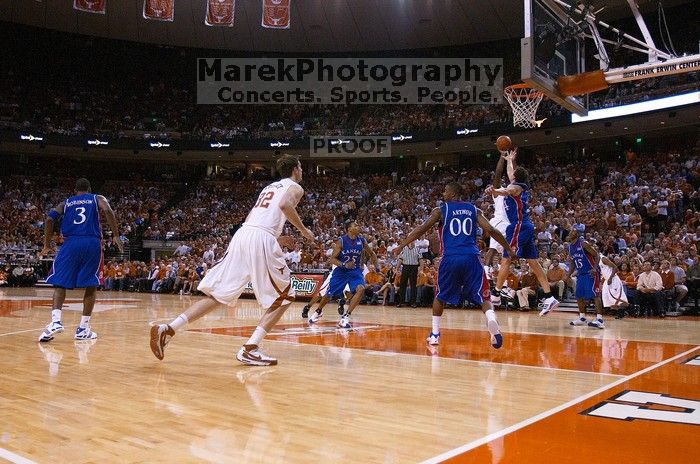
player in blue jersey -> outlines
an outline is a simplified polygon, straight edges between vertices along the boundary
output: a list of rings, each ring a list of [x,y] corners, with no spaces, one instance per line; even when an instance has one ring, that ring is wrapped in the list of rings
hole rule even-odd
[[[427,339],[429,345],[438,345],[440,336],[440,321],[445,304],[458,305],[462,297],[474,302],[480,303],[487,320],[487,327],[491,335],[491,343],[494,348],[501,348],[503,341],[490,298],[490,291],[488,282],[476,241],[477,231],[479,227],[503,246],[505,250],[512,252],[508,243],[501,233],[492,226],[479,209],[472,204],[461,200],[462,188],[458,182],[451,182],[445,188],[443,194],[444,203],[439,207],[434,209],[426,222],[412,231],[393,253],[396,257],[405,246],[423,235],[436,224],[440,224],[439,232],[441,249],[441,258],[436,285],[436,294],[433,305],[432,329]]]
[[[528,174],[527,170],[521,167],[515,167],[516,150],[501,155],[508,161],[507,170],[510,183],[507,187],[497,189],[490,185],[485,190],[486,194],[505,197],[504,206],[509,220],[509,224],[506,230],[506,238],[515,254],[504,251],[497,280],[493,301],[498,304],[502,295],[502,290],[510,268],[511,257],[523,258],[527,260],[530,267],[536,276],[544,292],[544,297],[540,304],[540,316],[544,316],[558,307],[559,301],[552,294],[549,282],[538,260],[538,251],[535,245],[535,231],[534,226],[529,217],[528,201],[529,197]]]
[[[341,317],[337,327],[346,329],[352,327],[349,317],[364,295],[365,281],[362,269],[363,257],[366,253],[370,260],[377,266],[377,257],[373,250],[367,246],[367,242],[360,234],[360,226],[354,221],[346,224],[346,234],[339,238],[334,245],[333,252],[330,258],[330,263],[335,266],[328,287],[326,295],[321,300],[319,307],[323,307],[331,298],[342,298],[347,284],[353,296],[347,308]],[[315,323],[321,317],[319,312],[308,322]]]
[[[569,280],[575,271],[577,275],[575,294],[579,311],[579,317],[569,323],[573,326],[589,325],[588,326],[601,329],[605,328],[602,316],[601,281],[599,266],[600,258],[599,254],[593,246],[584,240],[585,225],[576,223],[570,230],[567,237],[569,258]],[[587,322],[585,315],[586,303],[592,299],[595,305],[597,314],[595,321]]]
[[[112,232],[112,241],[119,251],[124,251],[119,236],[118,226],[114,213],[105,197],[90,193],[90,182],[82,177],[75,184],[75,195],[62,202],[48,213],[45,223],[44,247],[41,253],[45,257],[50,251],[55,222],[62,218],[60,231],[65,240],[53,263],[51,271],[46,282],[54,286],[52,320],[38,338],[40,342],[47,342],[53,339],[55,334],[63,332],[64,328],[61,321],[61,313],[66,294],[66,289],[85,288],[82,318],[74,336],[75,340],[91,340],[97,338],[97,334],[90,329],[90,319],[96,297],[96,288],[101,284],[103,263],[102,254],[102,228],[100,222],[100,212],[104,213]]]

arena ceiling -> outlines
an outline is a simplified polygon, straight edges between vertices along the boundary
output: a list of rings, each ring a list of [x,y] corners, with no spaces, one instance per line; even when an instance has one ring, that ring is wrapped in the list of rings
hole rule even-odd
[[[290,30],[274,30],[261,28],[261,0],[236,0],[234,27],[208,27],[204,25],[206,0],[175,0],[175,20],[171,23],[143,20],[142,15],[143,0],[108,0],[106,16],[73,11],[71,0],[0,0],[0,20],[88,35],[150,43],[205,48],[270,52],[333,52],[409,49],[466,44],[521,37],[523,29],[523,0],[292,0]],[[594,0],[593,5],[606,5],[604,19],[631,16],[626,0]],[[655,11],[658,0],[636,0],[644,12]],[[666,7],[690,2],[686,0],[663,0]]]

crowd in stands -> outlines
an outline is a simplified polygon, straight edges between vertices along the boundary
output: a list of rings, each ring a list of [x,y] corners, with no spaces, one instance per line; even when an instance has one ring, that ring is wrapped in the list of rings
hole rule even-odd
[[[670,150],[639,155],[629,150],[623,160],[606,161],[590,158],[566,162],[538,157],[520,160],[530,171],[530,182],[533,187],[530,199],[531,217],[537,229],[541,261],[559,297],[566,297],[572,289],[566,244],[567,229],[574,224],[584,224],[586,239],[617,265],[634,311],[640,305],[660,315],[687,299],[687,294],[696,295],[700,278],[700,192],[700,160],[696,149]],[[308,173],[304,181],[305,195],[299,206],[300,217],[315,233],[318,240],[312,244],[299,239],[296,249],[286,250],[290,267],[296,271],[328,269],[328,258],[335,240],[344,233],[345,221],[356,220],[380,260],[369,272],[367,302],[428,304],[435,280],[437,237],[435,232],[418,243],[424,258],[416,287],[398,299],[401,270],[391,252],[412,228],[423,222],[440,200],[444,183],[455,179],[464,185],[467,198],[490,216],[493,212],[493,201],[483,193],[493,176],[492,169],[474,168],[461,170],[447,167],[441,169],[385,174],[316,176]],[[167,182],[125,184],[120,181],[104,182],[104,193],[112,202],[126,240],[138,228],[146,239],[182,241],[174,257],[150,262],[112,262],[105,265],[105,289],[193,293],[200,277],[224,252],[234,231],[241,225],[258,192],[269,180],[246,179],[231,181],[207,178],[195,185],[168,207],[164,207],[175,187]],[[0,182],[1,254],[36,253],[42,242],[44,212],[68,195],[71,183],[59,178],[12,176]],[[508,281],[515,304],[523,309],[532,308],[540,290],[526,264],[514,263]],[[486,267],[491,274],[498,270],[498,258]],[[653,281],[656,293],[641,290]],[[645,267],[661,277],[645,274]]]

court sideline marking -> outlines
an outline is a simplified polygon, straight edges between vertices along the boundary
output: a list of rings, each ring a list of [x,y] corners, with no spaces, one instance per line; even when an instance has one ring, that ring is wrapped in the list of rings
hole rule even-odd
[[[615,387],[664,365],[686,356],[700,349],[699,345],[684,352],[620,379],[608,385],[599,388],[589,393],[582,395],[563,404],[501,430],[429,459],[421,462],[420,464],[437,464],[463,453],[502,437],[555,414],[559,412]]]
[[[4,448],[0,447],[0,458],[16,464],[37,464],[36,462],[19,455],[8,450]]]

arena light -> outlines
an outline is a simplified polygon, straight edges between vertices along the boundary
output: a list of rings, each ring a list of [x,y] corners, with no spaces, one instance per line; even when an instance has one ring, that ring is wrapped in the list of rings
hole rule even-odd
[[[270,143],[270,147],[274,147],[277,148],[282,147],[286,147],[290,146],[290,143],[288,142],[276,141],[278,142],[272,142]]]
[[[696,104],[700,102],[700,91],[696,91],[690,93],[678,95],[647,101],[614,107],[589,111],[587,116],[580,116],[576,114],[571,114],[571,119],[572,123],[576,123],[630,115],[681,106],[685,105]]]
[[[33,142],[34,141],[42,141],[45,139],[41,136],[35,136],[31,134],[21,134],[20,136],[20,140]]]
[[[209,148],[219,149],[224,148],[228,148],[230,147],[230,143],[214,142],[210,142],[209,146],[211,147]]]

